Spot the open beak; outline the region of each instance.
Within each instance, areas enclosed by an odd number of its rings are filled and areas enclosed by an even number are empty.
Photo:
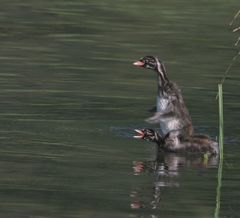
[[[140,61],[137,61],[133,63],[133,65],[141,67],[144,65],[144,62]]]
[[[139,139],[145,138],[144,137],[144,132],[140,130],[136,129],[134,131],[138,134],[133,137]]]

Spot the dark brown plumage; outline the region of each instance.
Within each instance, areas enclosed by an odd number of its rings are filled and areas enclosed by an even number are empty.
[[[157,73],[157,96],[156,113],[151,117],[146,120],[147,122],[152,123],[160,123],[160,131],[163,136],[167,134],[167,133],[174,130],[176,135],[187,137],[193,135],[194,130],[193,129],[191,118],[188,110],[184,102],[181,91],[177,85],[177,84],[169,80],[167,76],[166,70],[164,65],[158,58],[151,56],[146,56],[138,61],[134,62],[134,65],[153,70]]]
[[[151,129],[144,129],[140,130],[134,130],[139,134],[134,137],[138,138],[153,142],[155,142],[158,146],[158,150],[161,151],[167,152],[184,153],[206,153],[212,155],[217,155],[219,151],[219,148],[218,143],[212,140],[206,135],[194,135],[190,137],[186,137],[182,138],[172,137],[170,133],[163,137],[157,132]]]
[[[156,113],[151,117],[146,120],[150,123],[160,123],[160,133],[157,132],[151,129],[135,130],[139,134],[134,138],[140,138],[157,143],[158,147],[160,151],[175,152],[186,152],[201,153],[218,154],[218,144],[205,135],[194,135],[194,130],[192,125],[192,121],[188,110],[184,102],[181,91],[177,85],[177,84],[169,80],[167,76],[166,70],[162,62],[158,58],[151,56],[145,56],[145,57],[135,62],[134,61],[134,65],[153,70],[157,73],[157,98]]]

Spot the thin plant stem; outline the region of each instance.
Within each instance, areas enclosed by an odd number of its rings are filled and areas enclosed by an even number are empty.
[[[234,22],[238,17],[239,15],[240,17],[240,10],[237,11],[237,12],[230,23],[229,22],[229,26],[232,26]]]
[[[240,55],[240,50],[238,51],[237,52],[237,53],[232,59],[225,72],[221,81],[221,85],[223,85],[224,81],[225,82],[227,75],[231,69],[233,65],[237,59]],[[216,96],[216,100],[218,98],[219,92],[218,92]]]
[[[223,113],[223,99],[222,84],[218,84],[218,91],[219,109],[219,143],[220,157],[218,169],[218,181],[216,199],[216,205],[214,217],[217,218],[219,218],[220,209],[221,197],[222,176],[223,168],[223,158],[224,158],[223,154],[224,148],[223,144],[224,138],[223,129],[224,131]]]

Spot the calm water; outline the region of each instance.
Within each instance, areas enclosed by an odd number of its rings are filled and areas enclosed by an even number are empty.
[[[154,218],[193,217],[213,217],[215,206],[217,179],[217,159],[210,159],[208,163],[197,157],[167,155],[158,162],[153,162],[153,144],[132,139],[133,129],[148,126],[143,120],[149,116],[148,109],[154,105],[156,88],[155,73],[132,67],[132,62],[145,55],[158,55],[165,63],[171,79],[177,82],[182,89],[186,103],[191,113],[194,125],[198,132],[210,134],[213,138],[218,134],[218,119],[216,95],[217,85],[236,51],[233,45],[237,37],[227,25],[239,8],[239,0],[199,1],[164,1],[125,0],[117,1],[105,0],[79,1],[75,0],[29,1],[12,0],[14,1],[1,1],[0,24],[0,64],[1,68],[0,75],[0,138],[0,216],[5,218],[100,217]],[[233,67],[224,85],[225,133],[225,159],[223,173],[220,217],[239,217],[240,195],[239,178],[240,127],[239,60]],[[238,18],[235,27],[240,23]]]

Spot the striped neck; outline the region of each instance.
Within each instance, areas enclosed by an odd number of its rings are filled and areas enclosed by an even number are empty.
[[[156,70],[159,76],[159,79],[161,79],[162,86],[163,85],[169,82],[169,78],[168,80],[166,73],[166,69],[163,64],[164,63],[162,63],[158,60],[156,60],[157,64],[157,66]]]
[[[166,73],[166,70],[163,64],[157,60],[156,59],[157,64],[156,73],[157,71],[158,79],[158,94],[159,96],[164,95],[164,92],[165,88],[169,82],[169,78],[168,80]]]

